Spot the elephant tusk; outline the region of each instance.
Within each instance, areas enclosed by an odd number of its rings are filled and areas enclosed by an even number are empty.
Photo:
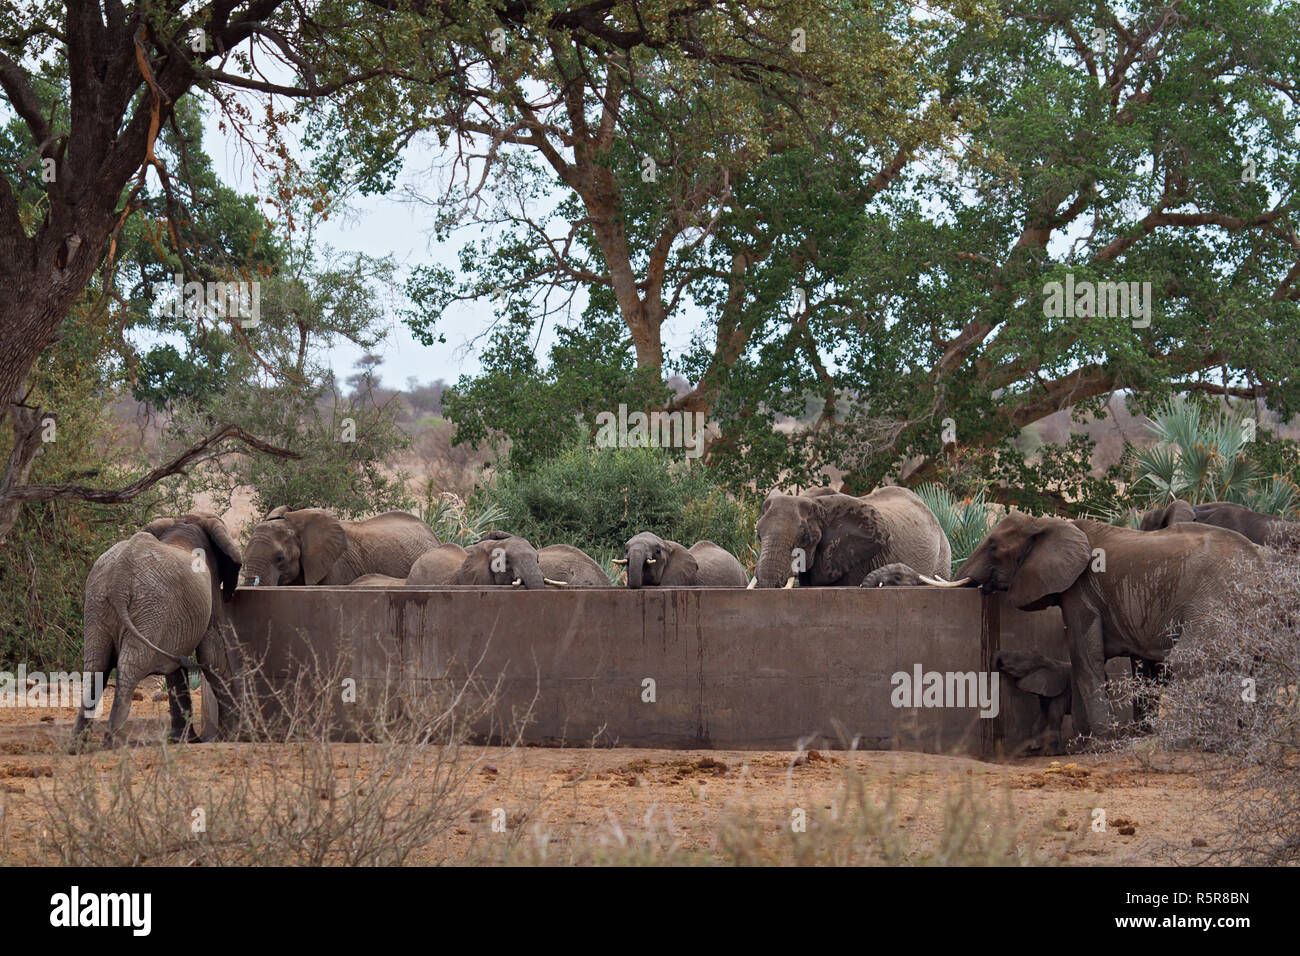
[[[947,588],[951,588],[962,587],[971,581],[970,577],[963,578],[957,581],[946,581],[929,577],[925,575],[918,574],[919,579],[926,584],[938,587]]]
[[[560,581],[544,578],[544,583],[547,585],[557,587],[566,587],[569,583],[566,581]]]
[[[647,558],[644,563],[648,565],[652,565],[657,563],[657,559]]]
[[[628,565],[628,559],[619,559],[615,558],[617,559],[612,559],[611,563],[617,565]]]
[[[253,587],[259,586],[260,576],[255,576],[252,583]]]
[[[747,589],[754,589],[757,583],[757,579],[755,578],[750,580],[747,586]]]
[[[790,589],[794,587],[796,581],[796,577],[792,575],[788,579],[785,585],[784,584],[784,589]]]
[[[516,578],[511,584],[512,587],[517,587],[522,584],[522,580],[520,578]]]

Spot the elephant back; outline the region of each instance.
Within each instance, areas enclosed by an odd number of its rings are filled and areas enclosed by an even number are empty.
[[[951,546],[938,520],[917,494],[909,489],[899,486],[884,486],[859,499],[875,509],[888,537],[886,545],[869,570],[895,563],[904,563],[923,574],[948,579],[951,575]]]

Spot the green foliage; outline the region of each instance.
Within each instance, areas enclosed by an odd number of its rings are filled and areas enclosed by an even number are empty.
[[[495,504],[482,502],[468,502],[449,492],[437,493],[431,478],[426,486],[424,499],[420,504],[417,511],[418,516],[431,526],[441,542],[467,546],[481,540],[486,534],[503,526],[509,519],[508,514]]]
[[[958,500],[947,488],[935,483],[925,483],[913,489],[935,515],[950,543],[952,555],[951,571],[955,572],[970,555],[987,534],[993,523],[994,515],[982,492],[967,500]]]
[[[75,501],[55,501],[25,505],[0,550],[0,667],[11,670],[21,661],[29,669],[68,670],[81,668],[83,584],[95,560],[115,543],[140,530],[154,515],[184,513],[193,503],[174,479],[160,484],[126,505],[99,505]],[[113,395],[94,358],[95,339],[76,331],[78,322],[69,320],[69,333],[41,359],[33,376],[32,402],[58,410],[53,440],[44,445],[31,474],[32,483],[73,482],[118,488],[137,479],[148,469],[142,455],[130,445],[129,436],[116,432],[105,400]],[[0,461],[8,455],[11,434],[0,435]]]
[[[1153,414],[1149,428],[1156,440],[1152,446],[1134,451],[1133,458],[1137,473],[1133,491],[1150,506],[1162,505],[1180,497],[1194,504],[1212,501],[1231,501],[1265,513],[1289,514],[1295,507],[1298,498],[1293,482],[1281,475],[1266,476],[1254,456],[1254,421],[1247,423],[1247,412],[1240,408],[1214,409],[1176,395]],[[1274,441],[1265,455],[1280,462],[1287,452]]]
[[[735,497],[720,488],[698,463],[688,468],[659,448],[596,448],[585,442],[572,442],[555,457],[526,470],[516,471],[507,463],[493,485],[482,492],[485,500],[500,507],[509,517],[505,529],[529,539],[537,547],[563,542],[579,547],[599,560],[621,553],[627,539],[640,532],[650,531],[688,546],[707,537],[744,560],[753,541],[758,502],[751,496]]]

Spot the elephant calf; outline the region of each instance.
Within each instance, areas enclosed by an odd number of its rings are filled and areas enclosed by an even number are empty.
[[[627,587],[634,589],[649,586],[676,587],[746,587],[748,579],[743,567],[733,555],[712,541],[700,540],[688,549],[674,541],[663,539],[649,532],[642,532],[626,542],[624,559],[615,559],[615,563],[627,566]]]
[[[239,548],[218,516],[204,512],[154,520],[142,531],[114,545],[94,563],[87,580],[84,607],[84,671],[101,679],[116,666],[116,690],[105,740],[110,747],[119,741],[130,711],[133,691],[144,676],[165,674],[170,692],[172,739],[191,739],[189,691],[184,664],[193,653],[216,695],[224,723],[235,714],[229,686],[231,677],[221,628],[223,598],[234,594],[242,561]],[[77,716],[74,731],[80,737],[99,702],[87,699]]]
[[[610,582],[598,564],[579,549],[566,545],[553,545],[538,550],[522,537],[495,530],[467,548],[452,544],[444,544],[422,555],[415,563],[406,579],[408,586],[472,585],[479,586],[522,586],[528,589],[571,586],[578,587],[608,586]]]
[[[1071,713],[1070,663],[1032,652],[1003,650],[995,655],[994,668],[1012,679],[1017,689],[1038,696],[1040,711],[1033,728],[1031,740],[1025,749],[1036,750],[1046,747],[1048,753],[1060,753],[1062,745],[1062,724],[1064,716]]]

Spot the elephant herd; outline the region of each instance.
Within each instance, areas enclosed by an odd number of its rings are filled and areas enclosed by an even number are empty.
[[[1093,521],[1009,514],[997,524],[949,582],[952,549],[937,519],[917,495],[904,487],[882,487],[861,498],[819,488],[796,495],[772,492],[762,505],[756,528],[761,547],[753,581],[735,556],[708,540],[687,547],[645,531],[630,538],[616,563],[625,566],[627,587],[978,586],[985,593],[1003,591],[1012,605],[1029,610],[1060,606],[1071,660],[1001,658],[999,667],[1046,703],[1060,696],[1061,670],[1077,685],[1076,728],[1106,725],[1105,660],[1118,656],[1163,661],[1176,639],[1196,632],[1212,606],[1223,601],[1232,576],[1255,573],[1260,565],[1259,545],[1289,538],[1297,523],[1257,514],[1234,504],[1174,505],[1143,515],[1141,532]],[[523,538],[497,530],[467,546],[441,542],[425,521],[396,511],[361,521],[342,521],[324,509],[279,507],[255,526],[243,554],[218,516],[201,512],[156,520],[97,559],[87,580],[84,612],[85,672],[103,675],[117,668],[116,692],[106,739],[120,738],[138,682],[153,673],[168,679],[172,739],[193,739],[186,672],[197,667],[207,677],[221,707],[230,707],[230,673],[221,634],[223,601],[232,595],[242,571],[245,586],[447,586],[562,588],[612,586],[602,567],[582,551],[566,544],[535,548]],[[75,726],[80,736],[96,703],[87,699]]]

